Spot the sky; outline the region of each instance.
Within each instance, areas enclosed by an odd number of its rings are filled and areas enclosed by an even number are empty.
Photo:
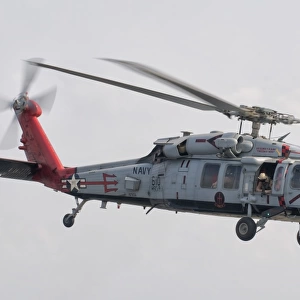
[[[300,248],[295,240],[299,224],[269,221],[264,229],[248,242],[242,242],[236,237],[235,226],[238,219],[153,210],[147,216],[142,208],[123,205],[118,210],[116,204],[108,204],[106,210],[102,210],[98,201],[87,203],[76,219],[73,228],[64,228],[61,218],[75,206],[74,199],[46,188],[37,183],[0,179],[0,294],[3,299],[218,299],[278,299],[298,296],[298,276],[297,267],[300,262]],[[40,56],[48,63],[181,96],[179,92],[152,80],[96,58],[116,58],[144,63],[238,105],[261,106],[300,117],[299,99],[300,95],[300,25],[298,1],[246,1],[162,0],[84,1],[44,0],[14,1],[2,0],[0,12],[1,53],[0,58],[0,93],[12,99],[19,93],[22,80],[23,60]],[[39,120],[65,166],[79,166],[142,157],[150,152],[156,139],[180,134],[183,129],[198,133],[206,133],[212,130],[237,131],[239,123],[215,112],[203,112],[128,91],[49,70],[41,70],[29,93],[31,97],[48,88],[57,84],[58,90],[54,107],[49,115],[43,114]],[[292,132],[285,141],[300,145],[300,126],[277,125],[273,131],[274,138]],[[0,114],[0,140],[9,125],[13,112],[9,111]],[[0,157],[24,160],[25,154],[17,148],[0,152]],[[267,136],[268,127],[261,131]],[[250,130],[250,125],[245,125],[245,131]]]

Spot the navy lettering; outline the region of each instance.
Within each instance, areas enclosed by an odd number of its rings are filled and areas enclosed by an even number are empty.
[[[134,167],[133,170],[133,174],[144,175],[150,175],[150,173],[151,167]]]

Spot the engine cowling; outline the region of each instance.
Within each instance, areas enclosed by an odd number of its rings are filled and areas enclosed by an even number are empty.
[[[194,155],[212,155],[222,153],[229,157],[235,157],[243,152],[249,152],[252,148],[252,142],[248,141],[244,141],[244,139],[240,134],[234,133],[212,132],[213,133],[194,135],[186,136],[168,139],[164,139],[163,148],[163,152],[166,157],[171,158],[178,158],[183,156]],[[155,144],[161,144],[159,139]]]

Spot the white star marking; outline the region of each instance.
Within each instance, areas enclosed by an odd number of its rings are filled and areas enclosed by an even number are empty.
[[[81,179],[76,179],[75,176],[75,174],[73,174],[72,178],[67,180],[70,184],[71,185],[70,189],[71,191],[75,188],[78,192],[79,190],[78,184],[80,180]]]

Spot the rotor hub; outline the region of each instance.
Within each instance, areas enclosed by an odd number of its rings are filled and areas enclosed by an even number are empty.
[[[29,113],[30,115],[38,117],[42,114],[42,110],[40,106],[34,101],[30,100],[26,92],[25,94],[20,94],[19,96],[15,98],[13,104],[13,108],[18,115],[22,113],[23,112]]]
[[[23,94],[19,94],[13,101],[13,109],[16,111],[23,111],[26,106],[27,103],[29,99],[27,95],[27,93]]]

